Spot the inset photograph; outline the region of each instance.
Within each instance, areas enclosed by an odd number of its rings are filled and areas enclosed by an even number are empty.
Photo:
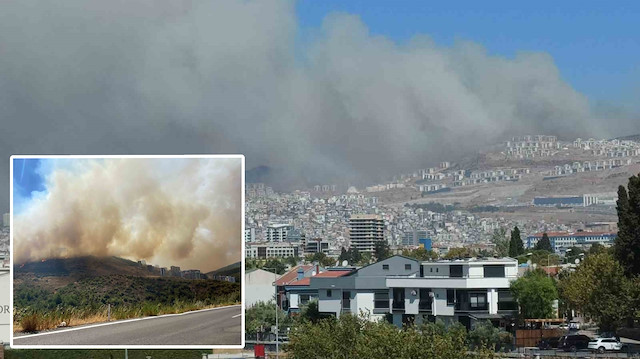
[[[11,346],[18,348],[113,348],[117,347],[192,348],[240,348],[244,346],[244,310],[242,305],[244,198],[244,155],[189,156],[11,156],[11,250],[12,328]]]

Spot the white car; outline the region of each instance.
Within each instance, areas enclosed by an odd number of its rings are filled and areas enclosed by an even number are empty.
[[[588,343],[588,349],[595,351],[599,353],[603,353],[606,351],[618,351],[622,349],[622,344],[614,338],[598,338]]]

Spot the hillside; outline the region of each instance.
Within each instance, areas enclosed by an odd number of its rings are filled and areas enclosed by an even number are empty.
[[[88,257],[61,259],[53,259],[27,263],[16,267],[14,274],[14,329],[28,331],[51,329],[63,321],[72,325],[79,325],[85,323],[105,321],[110,307],[112,319],[121,319],[171,313],[176,313],[222,305],[238,303],[241,297],[241,284],[208,279],[187,279],[178,277],[160,276],[155,268],[117,257]],[[227,271],[233,271],[232,267],[228,266]]]
[[[124,275],[142,277],[158,277],[159,273],[141,266],[136,262],[117,257],[106,257],[84,256],[85,257],[65,258],[56,258],[44,260],[36,262],[28,262],[21,265],[14,265],[14,279],[17,286],[25,281],[30,282],[38,282],[43,287],[53,290],[82,279],[92,277],[114,275]]]
[[[213,271],[206,273],[207,277],[210,278],[217,275],[226,276],[231,276],[235,278],[237,282],[241,280],[241,262],[237,262],[232,264],[231,264]]]

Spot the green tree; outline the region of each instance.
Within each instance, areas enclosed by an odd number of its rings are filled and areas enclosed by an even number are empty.
[[[429,261],[438,259],[437,253],[431,250],[427,250],[423,247],[419,247],[414,249],[404,249],[401,254],[406,257],[413,258],[420,261]]]
[[[590,246],[588,253],[589,255],[594,254],[595,254],[607,251],[607,248],[603,245],[599,243],[595,243]]]
[[[362,259],[361,253],[360,252],[357,247],[353,246],[351,246],[348,251],[349,256],[350,260],[348,261],[352,264],[356,264],[359,263]]]
[[[511,238],[509,244],[509,256],[513,258],[515,258],[520,255],[524,253],[524,248],[523,243],[520,236],[520,231],[518,227],[517,226],[512,230],[511,234]]]
[[[341,249],[341,253],[339,256],[338,260],[341,262],[345,261],[350,262],[350,256],[346,249],[343,246]]]
[[[550,241],[548,236],[546,232],[544,232],[542,237],[538,242],[535,247],[535,249],[540,250],[544,250],[548,252],[554,252]]]
[[[512,282],[510,289],[519,305],[522,318],[527,319],[544,319],[553,317],[553,304],[554,300],[558,299],[558,293],[554,281],[550,278],[541,270],[529,271],[522,277]]]
[[[317,323],[322,317],[321,313],[319,312],[317,300],[311,300],[306,307],[302,312],[301,317],[302,319],[307,320],[313,323]]]
[[[640,175],[630,177],[628,183],[628,190],[623,186],[619,186],[618,193],[617,207],[618,221],[618,231],[614,246],[614,250],[615,256],[622,266],[627,276],[640,275]]]
[[[333,318],[323,319],[314,324],[308,321],[302,321],[293,328],[289,336],[290,341],[286,349],[289,356],[294,359],[303,358],[345,358],[354,359],[387,358],[445,358],[450,359],[480,357],[477,353],[473,355],[469,354],[466,344],[466,330],[460,325],[454,325],[448,328],[434,324],[428,324],[420,328],[408,327],[401,330],[386,321],[373,321],[357,316],[346,314],[337,319]],[[492,357],[490,352],[482,352],[487,357]]]
[[[494,230],[492,237],[492,241],[495,245],[494,254],[498,257],[505,257],[509,255],[509,241],[506,236],[506,228],[502,227]]]
[[[563,300],[569,307],[580,311],[597,322],[601,330],[613,330],[626,319],[637,315],[638,298],[634,296],[637,291],[637,282],[631,281],[625,277],[623,268],[609,252],[602,252],[587,256],[574,272],[561,278],[558,287]]]
[[[477,255],[477,253],[473,250],[467,247],[457,247],[455,248],[450,248],[449,250],[444,257],[445,259],[460,258],[473,257]]]
[[[276,311],[275,302],[272,300],[268,302],[259,302],[245,311],[245,321],[246,331],[250,334],[255,334],[262,330],[267,330],[268,331],[271,326],[275,325]],[[292,320],[288,317],[286,312],[278,308],[278,321],[280,327],[286,327],[292,325]]]
[[[276,258],[272,258],[267,261],[262,267],[263,268],[272,268],[268,270],[273,271],[275,268],[275,270],[277,274],[284,274],[286,270],[286,267],[284,263],[280,260]]]
[[[490,321],[486,320],[478,323],[475,326],[468,334],[468,341],[471,349],[474,349],[486,347],[492,350],[497,351],[510,348],[512,343],[513,337],[511,334],[502,329],[494,327]]]
[[[383,241],[379,241],[375,242],[374,252],[374,256],[377,262],[387,258],[391,256],[391,254],[388,243],[384,240]]]

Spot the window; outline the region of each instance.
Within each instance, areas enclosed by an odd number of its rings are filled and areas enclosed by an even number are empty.
[[[350,292],[348,291],[343,291],[342,294],[342,308],[345,309],[349,310],[350,308]]]
[[[463,275],[463,269],[462,265],[450,265],[449,269],[450,271],[450,277],[455,278],[461,278]]]
[[[420,270],[420,277],[424,277],[424,267],[421,265],[419,266]]]
[[[517,302],[515,300],[510,290],[499,290],[498,293],[498,310],[517,310],[518,308]]]
[[[301,294],[300,297],[300,304],[308,304],[310,297],[308,294]]]
[[[433,272],[433,268],[430,268],[430,272],[432,273]]]
[[[453,289],[447,289],[447,305],[450,306],[455,304],[455,290]]]
[[[377,292],[379,293],[374,293],[374,309],[388,309],[389,307],[389,293],[387,292]]]
[[[389,270],[389,265],[387,264],[383,264],[382,266],[383,270]]]
[[[436,272],[439,272],[439,268],[436,268]]]
[[[426,288],[420,288],[419,293],[420,298],[419,301],[419,309],[423,310],[427,310],[431,309],[432,299],[430,293],[430,289]]]
[[[484,272],[484,277],[489,278],[504,278],[505,276],[505,269],[504,265],[485,265],[483,266]]]
[[[404,304],[405,298],[405,289],[403,288],[393,288],[393,308],[396,309],[404,309],[405,307],[405,302]]]
[[[327,297],[332,297],[332,291],[333,290],[329,289],[327,291]]]
[[[473,309],[487,309],[486,293],[471,293],[469,297],[470,303],[470,308]]]
[[[411,270],[411,266],[412,268],[411,264],[405,264],[405,270]]]

